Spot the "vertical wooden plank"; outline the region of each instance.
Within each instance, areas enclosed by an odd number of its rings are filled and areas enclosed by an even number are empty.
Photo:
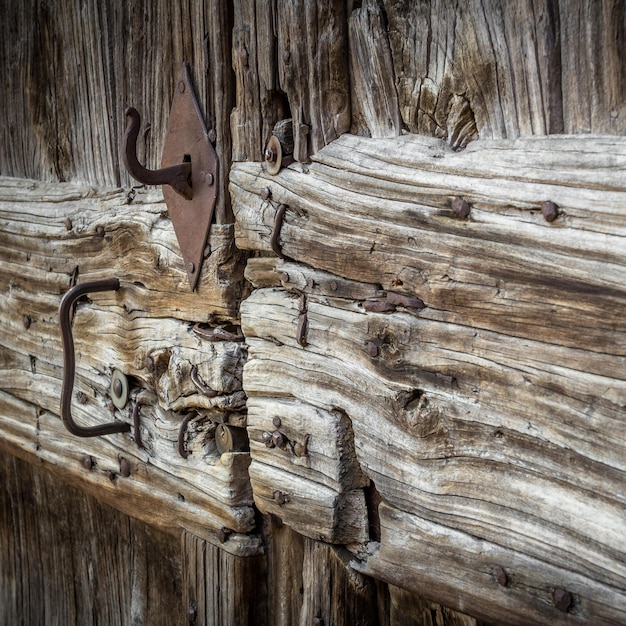
[[[128,625],[161,623],[165,614],[170,625],[185,624],[181,608],[180,558],[177,537],[157,531],[118,512],[60,481],[45,471],[2,452],[0,458],[0,624],[84,624],[95,623]]]
[[[243,626],[264,626],[268,624],[266,599],[267,598],[265,556],[245,557],[234,556],[215,546],[185,531],[182,537],[182,552],[183,602],[189,621],[199,626],[214,626],[225,624]]]

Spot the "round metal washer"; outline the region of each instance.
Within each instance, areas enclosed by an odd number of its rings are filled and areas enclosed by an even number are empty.
[[[218,453],[221,454],[228,452],[240,452],[247,451],[249,448],[247,432],[245,428],[231,426],[224,424],[219,424],[216,429],[215,434],[215,442]]]
[[[266,156],[265,164],[266,170],[270,175],[277,175],[281,168],[282,158],[282,147],[278,138],[274,135],[272,135],[269,140],[266,146],[265,153],[270,153],[274,156],[273,160],[269,160]]]
[[[112,376],[110,390],[110,396],[112,401],[116,408],[123,409],[127,403],[128,399],[128,393],[129,389],[128,384],[128,380],[124,373],[118,370],[115,370]]]

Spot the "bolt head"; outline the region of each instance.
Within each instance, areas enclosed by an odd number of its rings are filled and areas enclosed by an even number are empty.
[[[268,200],[272,195],[271,189],[268,187],[264,187],[261,191],[261,196],[263,200]]]
[[[278,431],[275,431],[272,435],[272,440],[275,446],[281,448],[279,449],[284,449],[287,445],[288,440],[287,440],[286,436]]]
[[[508,583],[508,576],[504,568],[498,565],[493,569],[494,576],[499,585],[506,587]]]
[[[193,262],[189,262],[187,265],[188,272],[191,274],[195,273],[195,265]]]
[[[95,464],[95,459],[90,455],[85,455],[82,460],[82,464],[84,468],[88,470],[92,470]]]
[[[276,162],[277,156],[277,155],[276,151],[271,148],[266,148],[265,153],[265,159],[267,162],[272,163]]]
[[[469,216],[470,212],[470,206],[464,199],[460,197],[456,197],[453,201],[451,207],[453,212],[457,218],[461,219],[465,219]]]
[[[548,201],[543,201],[541,207],[542,215],[546,221],[551,222],[555,220],[558,216],[558,206],[554,202]]]
[[[126,458],[122,457],[120,460],[120,471],[121,475],[125,477],[129,477],[131,473],[131,467],[129,462]]]
[[[573,603],[573,599],[572,594],[568,591],[564,589],[560,588],[555,588],[553,595],[554,604],[557,609],[563,612],[568,612],[571,607]]]
[[[281,420],[280,417],[276,416],[274,416],[272,420],[273,425],[277,428],[280,428],[281,424]]]
[[[116,379],[113,386],[113,391],[118,398],[121,397],[123,390],[122,382],[118,379]]]
[[[377,357],[379,354],[379,349],[377,345],[377,344],[372,341],[368,341],[366,345],[366,350],[368,355],[373,358]]]

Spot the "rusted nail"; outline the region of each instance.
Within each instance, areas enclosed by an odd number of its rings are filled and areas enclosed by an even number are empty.
[[[214,144],[215,143],[217,138],[216,131],[214,128],[211,128],[208,132],[208,138],[210,142]]]
[[[198,372],[197,366],[194,365],[191,370],[191,379],[194,384],[198,390],[206,396],[210,398],[215,397],[219,394],[214,390],[207,386],[200,378]]]
[[[285,449],[287,445],[288,441],[287,437],[282,433],[276,430],[272,435],[272,440],[275,446],[281,449]]]
[[[77,398],[80,404],[85,404],[88,402],[88,398],[86,394],[82,391],[77,393]]]
[[[187,414],[181,422],[178,435],[177,445],[179,454],[182,458],[187,459],[190,453],[186,450],[185,443],[185,437],[187,426],[189,422],[192,418],[194,414]]]
[[[572,594],[568,591],[564,589],[560,588],[556,588],[553,594],[553,598],[555,607],[560,611],[564,612],[568,612],[571,607],[573,603],[573,599]]]
[[[121,475],[125,477],[129,477],[131,474],[131,467],[129,462],[126,458],[122,457],[120,460],[120,471]]]
[[[178,88],[180,93],[184,93],[185,89],[185,85],[184,81],[180,80],[178,84]]]
[[[218,539],[222,544],[226,542],[233,531],[230,529],[226,527],[222,527],[217,531],[217,535]]]
[[[308,312],[307,311],[307,303],[306,294],[302,293],[299,299],[298,306],[298,310],[300,314]]]
[[[68,231],[72,230],[73,226],[72,220],[68,217],[67,217],[64,222],[65,227]]]
[[[456,217],[460,219],[465,219],[469,216],[470,212],[470,205],[462,198],[457,196],[452,202],[451,208]]]
[[[291,58],[291,54],[289,50],[285,50],[283,53],[283,59],[285,63],[289,63]]]
[[[32,320],[30,316],[28,315],[24,315],[23,318],[23,324],[25,329],[27,330],[30,328]]]
[[[82,460],[82,464],[84,468],[88,470],[92,470],[95,465],[95,459],[90,455],[85,455]]]
[[[337,282],[333,280],[332,282],[331,280],[330,287],[331,291],[336,291],[338,288],[338,286]]]
[[[210,244],[207,244],[204,249],[203,254],[203,258],[206,259],[211,255],[212,250]]]
[[[493,572],[495,578],[499,585],[506,587],[508,583],[508,576],[506,572],[502,566],[499,565],[494,567]]]
[[[369,356],[373,358],[377,357],[379,354],[379,348],[376,343],[372,342],[374,341],[370,341],[366,343],[366,351]]]
[[[542,215],[546,221],[551,222],[555,220],[558,216],[558,206],[554,202],[550,201],[543,201],[541,207]]]
[[[284,204],[280,204],[277,209],[274,221],[274,226],[270,242],[271,247],[275,254],[281,258],[285,258],[280,245],[279,240],[284,218],[285,212],[288,206]]]
[[[261,196],[263,200],[267,200],[271,198],[272,197],[272,193],[270,188],[266,186],[261,191]]]
[[[273,440],[272,433],[268,431],[264,431],[262,434],[262,440],[266,446],[266,447],[270,448],[274,448],[275,444]]]
[[[141,427],[140,416],[140,406],[137,401],[134,405],[132,414],[133,422],[134,439],[136,444],[140,450],[144,448],[141,436],[140,425]]]
[[[269,147],[265,150],[264,156],[266,161],[270,163],[272,163],[276,162],[277,157],[277,153],[276,152],[273,148]]]
[[[286,494],[279,490],[274,490],[272,496],[273,500],[280,506],[284,505],[287,501],[287,497]]]
[[[105,230],[103,226],[102,225],[98,225],[96,229],[96,234],[99,238],[103,238],[105,235]]]
[[[308,320],[307,313],[301,313],[299,316],[298,322],[296,339],[298,344],[303,348],[308,345],[307,337],[308,327]]]
[[[282,423],[280,417],[276,416],[274,416],[272,420],[273,425],[277,428],[280,428]]]

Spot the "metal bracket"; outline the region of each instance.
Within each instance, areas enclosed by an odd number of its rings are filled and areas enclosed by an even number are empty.
[[[178,78],[169,118],[169,126],[162,157],[161,170],[149,170],[139,164],[136,154],[136,142],[140,125],[139,113],[131,108],[125,112],[129,120],[122,146],[122,156],[129,172],[136,180],[145,184],[162,184],[164,197],[177,237],[192,291],[196,289],[204,257],[204,253],[217,197],[218,157],[209,139],[203,117],[191,81],[188,67],[185,63]]]

